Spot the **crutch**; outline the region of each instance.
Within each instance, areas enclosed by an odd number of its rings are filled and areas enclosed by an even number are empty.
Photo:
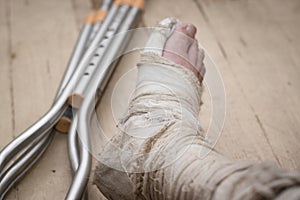
[[[79,101],[82,103],[78,112],[79,114],[75,117],[71,127],[69,135],[76,135],[76,130],[81,130],[84,134],[80,136],[86,146],[80,145],[81,158],[79,163],[78,159],[73,163],[73,167],[77,170],[75,174],[74,179],[68,193],[67,198],[68,199],[80,198],[85,190],[87,182],[87,178],[90,173],[91,161],[91,157],[88,151],[89,145],[89,139],[88,130],[91,114],[85,115],[91,112],[94,94],[98,93],[97,99],[99,99],[109,77],[114,69],[114,65],[110,65],[110,61],[112,61],[115,56],[121,53],[126,44],[126,40],[129,40],[125,36],[114,39],[113,36],[118,32],[129,30],[133,25],[143,5],[142,6],[143,1],[132,1],[131,4],[125,4],[118,8],[118,10],[106,32],[102,41],[99,45],[99,47],[95,53],[95,57],[91,61],[90,66],[94,66],[97,62],[97,68],[94,67],[86,68],[85,74],[86,78],[80,81],[73,94],[73,99],[75,99],[75,107]],[[77,144],[69,144],[69,147],[75,146]],[[107,16],[107,20],[110,20],[110,16]],[[72,154],[76,155],[75,150]],[[99,55],[102,55],[98,60]],[[75,143],[76,140],[71,140]],[[80,99],[84,98],[84,100]],[[78,126],[78,128],[74,127]]]
[[[75,85],[81,74],[84,70],[85,63],[88,62],[89,58],[93,52],[93,50],[97,45],[100,38],[96,37],[92,44],[87,50],[79,64],[79,67],[74,71],[73,76],[71,76],[69,81],[61,91],[62,91],[60,95],[58,95],[57,99],[51,108],[43,117],[14,140],[3,149],[0,153],[0,171],[2,172],[13,157],[18,153],[35,138],[42,138],[53,125],[57,122],[59,118],[65,110],[67,106],[66,101],[69,95],[72,91]]]
[[[98,44],[97,50],[98,48],[100,51],[94,53],[94,55],[87,64],[86,68],[89,68],[84,73],[81,79],[74,90],[68,101],[70,105],[74,108],[79,108],[84,96],[84,90],[90,79],[90,75],[94,69],[98,66],[101,59],[103,55],[103,51],[105,51],[105,46],[102,44]],[[78,145],[77,136],[77,123],[78,119],[76,115],[76,111],[75,109],[71,111],[74,115],[75,113],[74,118],[68,133],[68,149],[70,161],[73,172],[75,172],[78,166],[79,160],[77,143]],[[108,13],[104,21],[100,22],[101,24],[101,30],[99,26],[97,35],[101,38],[101,43],[106,33],[115,16],[117,15],[118,9],[122,1],[115,1]],[[95,23],[99,24],[99,20]]]
[[[8,167],[6,171],[1,169],[0,173],[0,195],[1,199],[15,182],[19,180],[25,173],[38,159],[43,153],[46,149],[51,141],[53,135],[50,130],[48,134],[43,138],[40,141],[36,139],[31,142],[31,146],[14,162]],[[58,91],[56,97],[60,94],[68,82],[73,73],[76,68],[78,61],[79,61],[84,50],[89,37],[92,24],[94,18],[94,14],[92,14],[87,17],[86,22],[81,32],[74,51],[69,63],[63,80]],[[101,7],[103,10],[103,6],[106,10],[109,7],[110,1],[104,1]],[[5,170],[5,166],[1,168]]]

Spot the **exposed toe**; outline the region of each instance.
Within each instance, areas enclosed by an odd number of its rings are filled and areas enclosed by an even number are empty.
[[[194,39],[197,31],[196,27],[193,25],[184,23],[177,26],[171,36],[167,39],[162,56],[166,58],[191,70],[198,78],[201,83],[205,72],[204,65],[203,66],[204,53],[202,49],[200,50],[198,46],[198,41]]]
[[[195,26],[191,24],[187,24],[186,29],[186,33],[189,37],[194,38],[195,38],[195,33],[196,35],[197,30]]]

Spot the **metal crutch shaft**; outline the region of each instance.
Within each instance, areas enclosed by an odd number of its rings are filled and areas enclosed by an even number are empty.
[[[83,144],[80,145],[80,155],[81,153],[80,163],[77,168],[77,166],[73,167],[77,169],[71,186],[68,192],[66,199],[78,199],[82,197],[84,190],[85,192],[91,165],[91,158],[89,153],[87,149],[83,147]],[[104,35],[109,25],[113,24],[113,19],[116,18],[118,19],[117,15],[122,16],[124,17],[129,7],[128,5],[123,5],[119,6],[119,4],[117,5],[113,5],[113,8],[118,8],[113,10],[112,15],[109,15],[103,24],[103,29],[100,30],[100,36],[104,37],[106,35]],[[82,79],[85,81],[80,81],[79,85],[82,84],[86,85],[87,84],[89,80],[87,79]],[[97,49],[94,55],[98,58],[97,59],[96,63],[93,64],[95,64],[99,62],[99,58],[100,56],[101,55],[97,54]],[[72,127],[76,127],[77,124],[72,124]],[[90,75],[89,73],[87,78],[91,78],[91,73]],[[99,46],[100,48],[104,48],[101,45],[102,41]],[[92,63],[96,59],[91,59]],[[75,129],[71,128],[71,131]],[[75,134],[74,132],[72,135]],[[71,146],[70,144],[69,147]]]
[[[73,121],[71,124],[70,130],[68,136],[68,149],[71,166],[74,173],[77,169],[79,161],[78,153],[78,149],[76,147],[77,143],[77,123],[73,122],[77,120],[75,115]],[[114,4],[111,10],[109,10],[109,12],[107,16],[104,20],[101,25],[101,29],[98,30],[98,37],[101,37],[101,43],[102,43],[103,38],[105,35],[107,30],[118,11],[119,4]],[[103,53],[96,50],[95,51],[94,56],[92,57],[90,62],[88,63],[87,64],[87,68],[92,64],[93,67],[96,67],[101,59],[103,55]],[[77,85],[85,85],[88,80],[87,75],[83,75],[82,79],[80,81]],[[103,43],[99,45],[98,43],[98,48],[96,48],[104,49]],[[83,93],[81,94],[76,94],[77,97],[81,96],[83,100],[84,93],[83,95]],[[86,70],[84,74],[88,73],[87,72]],[[74,94],[73,92],[73,96],[74,98]]]
[[[18,159],[18,162],[10,168],[6,175],[1,180],[1,186],[0,199],[3,199],[8,191],[13,187],[13,185],[21,179],[25,174],[38,160],[43,154],[46,150],[52,139],[54,135],[55,134],[50,134],[50,139],[47,137],[43,138],[36,146],[33,146],[27,150],[25,156],[24,156]]]
[[[101,68],[98,68],[93,77],[92,81],[89,83],[86,98],[81,107],[79,113],[79,126],[78,126],[81,139],[85,145],[81,145],[81,158],[79,166],[74,177],[74,179],[67,195],[67,199],[74,199],[79,198],[86,186],[87,182],[87,178],[90,172],[91,162],[91,157],[88,151],[89,145],[89,135],[88,137],[89,128],[88,126],[90,119],[93,107],[93,98],[96,91],[98,87],[103,88],[106,83],[107,77],[104,77],[110,75],[114,67],[110,65],[110,61],[114,59],[126,44],[125,39],[129,39],[124,36],[113,42],[113,43],[108,50],[105,55],[106,60],[100,63]],[[122,31],[128,30],[133,24],[140,10],[140,6],[135,6],[130,10],[129,14],[121,28],[121,32]],[[144,2],[142,1],[135,1],[138,2]]]
[[[71,124],[70,127],[68,134],[68,151],[71,167],[74,174],[79,164],[79,155],[78,144],[77,129],[78,117],[75,115]],[[104,29],[103,28],[102,23],[103,25],[103,20],[104,20],[110,7],[111,7],[112,0],[102,0],[100,8],[95,15],[94,19],[94,23],[89,39],[88,39],[86,48],[88,47],[93,40],[96,34],[99,32],[100,28]]]
[[[80,33],[79,39],[78,39],[70,60],[68,64],[68,66],[65,72],[63,81],[62,81],[56,96],[58,96],[64,88],[65,87],[77,66],[85,50],[87,45],[87,41],[89,40],[92,28],[93,28],[94,13],[92,13],[86,17],[85,23]],[[68,108],[66,112],[63,116],[58,122],[55,126],[56,130],[63,133],[67,132],[69,128],[69,124],[72,117],[68,115],[70,110],[70,108]]]

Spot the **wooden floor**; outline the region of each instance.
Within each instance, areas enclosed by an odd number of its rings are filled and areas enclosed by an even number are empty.
[[[300,33],[300,0],[283,1],[279,0],[162,0],[148,0],[141,25],[149,27],[165,17],[172,16],[177,17],[183,21],[194,23],[198,28],[197,38],[202,43],[218,66],[225,84],[227,99],[227,112],[225,126],[216,148],[231,159],[244,159],[256,161],[274,161],[284,168],[300,170]],[[83,0],[53,0],[49,1],[31,0],[0,0],[0,127],[0,150],[20,133],[43,115],[50,107],[61,79],[85,15],[91,11],[91,3]],[[9,194],[7,199],[63,199],[71,181],[71,173],[67,153],[66,135],[57,134],[49,149],[43,157],[26,176]],[[111,92],[111,86],[109,86],[100,106],[105,110],[108,106],[108,97]],[[99,199],[99,193],[91,183],[89,187],[91,199]],[[207,118],[205,111],[209,100],[206,93],[204,101],[203,119]],[[110,85],[116,82],[118,75],[124,69],[118,68]]]

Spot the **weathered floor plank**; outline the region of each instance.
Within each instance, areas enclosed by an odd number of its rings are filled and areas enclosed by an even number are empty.
[[[267,156],[262,150],[261,160],[272,160],[284,167],[291,168],[299,168],[299,144],[299,134],[296,133],[300,128],[293,125],[299,123],[299,117],[289,117],[296,116],[299,111],[299,101],[300,97],[299,90],[300,82],[296,74],[299,74],[299,68],[295,67],[295,60],[293,54],[299,46],[300,41],[296,36],[300,30],[294,28],[292,24],[296,24],[295,19],[299,18],[299,14],[292,10],[286,9],[293,1],[288,4],[283,4],[278,1],[272,1],[272,3],[265,1],[228,1],[225,3],[218,2],[214,3],[202,3],[206,14],[210,19],[208,23],[212,29],[221,45],[226,56],[223,55],[231,69],[241,96],[245,98],[244,106],[250,107],[250,113],[251,121],[241,119],[238,113],[235,113],[239,122],[242,123],[242,127],[247,127],[249,122],[255,124],[259,127],[259,135],[250,126],[247,131],[252,139],[254,145],[259,139],[266,140],[266,145],[270,147],[272,157]],[[238,134],[234,133],[237,140],[240,140]],[[275,9],[281,8],[281,14]],[[287,32],[290,34],[289,38],[285,36]],[[288,41],[293,39],[293,45]],[[257,148],[261,149],[263,148],[260,144]],[[283,31],[282,26],[286,27]]]
[[[9,18],[10,14],[8,6],[9,6],[9,2],[5,1],[0,1],[0,44],[1,42],[0,49],[0,91],[1,95],[0,104],[0,119],[1,134],[0,147],[1,149],[13,139],[13,134],[15,125],[14,118],[14,102],[12,101],[13,91],[12,79],[11,56],[11,52],[10,54],[11,49],[10,28],[10,23]]]

